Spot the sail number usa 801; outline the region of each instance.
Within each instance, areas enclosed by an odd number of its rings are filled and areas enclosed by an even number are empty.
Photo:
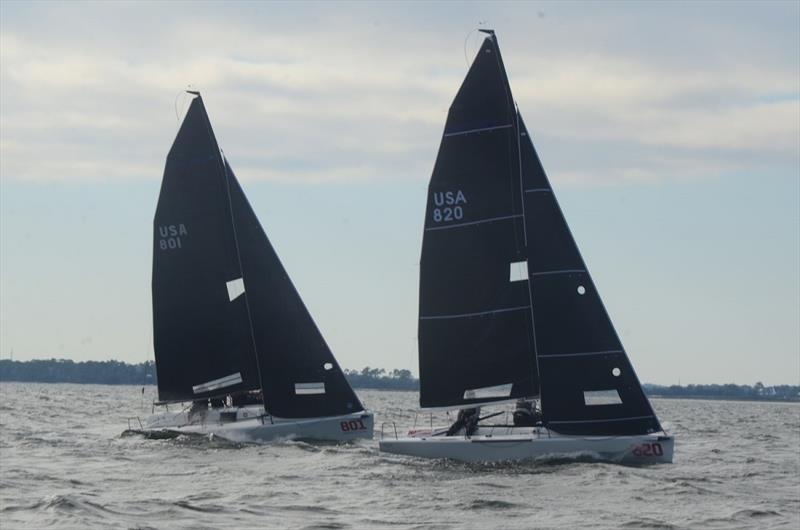
[[[178,249],[182,248],[182,244],[181,237],[189,234],[184,224],[181,223],[177,225],[172,224],[160,226],[158,227],[159,243],[159,248],[162,250]]]
[[[465,196],[461,190],[454,191],[434,192],[433,196],[435,207],[433,210],[433,221],[437,223],[463,219],[464,214],[464,206],[467,202]]]
[[[356,420],[342,421],[340,423],[340,427],[343,432],[363,430],[366,430],[367,428],[361,419]]]

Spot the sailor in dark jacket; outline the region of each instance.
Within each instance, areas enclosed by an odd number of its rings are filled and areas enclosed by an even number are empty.
[[[521,399],[516,402],[515,410],[513,412],[513,420],[514,426],[535,426],[541,422],[542,417],[541,412],[536,409],[535,402],[523,399]]]
[[[463,427],[465,436],[472,436],[477,431],[480,412],[480,407],[475,407],[477,408],[460,409],[456,420],[447,431],[447,436],[452,436],[458,433]]]

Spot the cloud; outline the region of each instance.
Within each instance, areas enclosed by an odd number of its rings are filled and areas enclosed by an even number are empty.
[[[413,23],[394,6],[361,10],[327,9],[318,3],[314,17],[300,24],[298,11],[285,4],[230,10],[164,11],[153,4],[85,5],[81,9],[15,10],[5,6],[0,49],[0,175],[3,179],[48,180],[158,178],[177,125],[173,96],[189,83],[203,91],[218,137],[241,178],[300,181],[426,179],[431,170],[448,106],[465,72],[464,61],[446,26],[464,23],[446,20],[444,27]],[[540,39],[553,40],[545,49],[528,50],[532,40],[519,37],[524,20],[514,21],[505,5],[497,16],[511,27],[505,56],[513,88],[534,137],[546,136],[559,143],[555,151],[573,151],[569,162],[556,155],[549,170],[569,182],[643,182],[673,178],[663,167],[663,152],[674,152],[678,159],[693,159],[703,171],[678,171],[683,175],[707,176],[728,167],[723,161],[746,154],[743,164],[777,163],[787,167],[797,163],[800,137],[800,83],[795,56],[775,57],[774,48],[756,49],[732,62],[720,60],[712,49],[690,57],[663,51],[676,43],[664,42],[649,54],[642,44],[620,54],[620,36],[602,35],[612,27],[620,35],[641,30],[635,21],[610,8],[594,26],[580,9],[569,11],[556,3],[543,20],[536,9],[529,14],[545,24],[557,21],[584,32],[587,41],[609,43],[589,51],[565,40],[551,24],[542,26]],[[734,35],[747,35],[747,20],[733,18],[707,23],[724,47]],[[576,157],[579,148],[606,142],[628,145],[618,161],[604,158],[600,167],[591,150]],[[81,25],[102,20],[92,32],[81,31]],[[718,30],[738,25],[740,32]],[[662,151],[660,156],[634,155]]]

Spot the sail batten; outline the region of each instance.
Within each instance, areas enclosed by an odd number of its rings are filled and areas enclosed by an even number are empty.
[[[448,229],[472,226],[480,224],[501,221],[523,218],[522,214],[512,214],[510,215],[501,216],[461,223],[456,223],[439,226],[434,226],[425,228],[425,231],[431,231]]]
[[[450,132],[446,132],[442,135],[445,137],[449,137],[469,134],[492,131],[502,129],[512,128],[515,125],[511,124],[505,124],[503,125],[497,125],[478,128],[466,130]]]

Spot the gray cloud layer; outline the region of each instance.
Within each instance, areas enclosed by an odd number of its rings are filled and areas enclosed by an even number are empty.
[[[157,178],[177,124],[172,98],[189,83],[203,91],[221,142],[241,178],[316,181],[363,179],[425,179],[429,173],[447,108],[466,69],[462,45],[466,31],[484,19],[498,30],[516,97],[555,180],[563,182],[605,184],[717,175],[731,171],[787,171],[798,166],[800,135],[800,62],[797,3],[727,3],[648,4],[614,3],[409,4],[245,3],[228,4],[90,3],[2,4],[2,35],[0,42],[0,172],[3,179],[46,180]],[[468,55],[476,46],[475,34],[464,45]]]

